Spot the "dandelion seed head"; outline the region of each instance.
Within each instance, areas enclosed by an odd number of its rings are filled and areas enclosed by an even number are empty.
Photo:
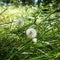
[[[35,38],[37,34],[36,30],[34,28],[30,28],[26,30],[26,35],[30,38]]]
[[[37,38],[33,38],[32,41],[33,43],[37,43]]]
[[[16,25],[18,25],[23,26],[24,24],[24,20],[23,19],[19,19],[15,21]]]

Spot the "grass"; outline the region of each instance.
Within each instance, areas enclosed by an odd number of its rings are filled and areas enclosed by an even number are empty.
[[[54,13],[55,9],[54,10],[52,6],[51,9],[52,7],[51,11],[48,7],[48,11],[43,11],[43,9],[41,8],[39,8],[31,6],[19,6],[19,8],[18,8],[14,6],[9,6],[11,7],[7,7],[7,10],[5,12],[0,15],[0,60],[59,60],[60,58],[60,14],[59,16],[60,12],[55,12]],[[28,38],[26,35],[25,31],[29,28],[31,28],[31,27],[36,29],[37,31],[37,37],[36,37],[38,40],[36,44],[34,44],[32,43],[32,39]],[[14,20],[18,20],[18,18],[22,18],[24,20],[25,24],[25,25],[21,27],[22,26],[14,27],[12,24]],[[0,5],[0,12],[4,10],[6,7],[1,7]],[[23,53],[27,53],[28,54],[23,54]],[[31,53],[33,54],[30,54]]]

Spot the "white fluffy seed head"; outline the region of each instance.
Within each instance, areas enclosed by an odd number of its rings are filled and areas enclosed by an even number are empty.
[[[18,25],[23,26],[24,24],[24,20],[23,19],[19,19],[15,21],[15,24]]]
[[[33,43],[37,43],[37,38],[33,38],[32,41]]]
[[[36,30],[34,28],[30,28],[26,30],[26,35],[30,38],[35,38],[37,34]]]

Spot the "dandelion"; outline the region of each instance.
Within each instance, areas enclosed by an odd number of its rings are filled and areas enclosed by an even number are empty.
[[[19,19],[15,21],[15,24],[18,25],[23,26],[24,24],[24,20],[23,19]]]
[[[37,38],[33,38],[32,41],[33,43],[37,43]]]
[[[26,30],[26,35],[30,38],[35,38],[37,34],[36,30],[34,28],[30,28]]]

